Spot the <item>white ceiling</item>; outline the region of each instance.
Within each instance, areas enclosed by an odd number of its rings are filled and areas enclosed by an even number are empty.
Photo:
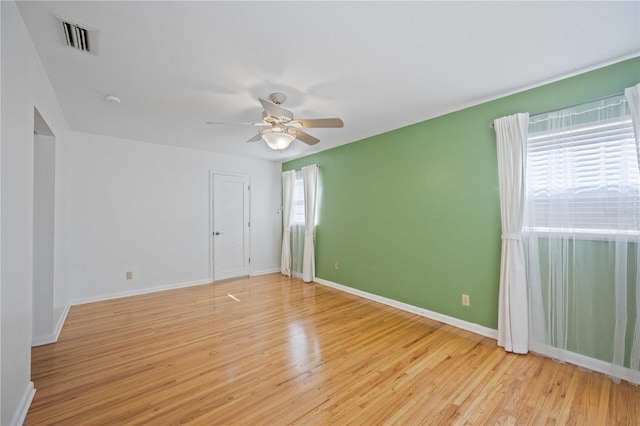
[[[277,160],[294,158],[385,132],[581,71],[640,54],[640,2],[180,2],[45,2],[18,2],[20,10],[72,130],[137,140]],[[258,122],[262,109],[256,98],[267,98],[271,92],[283,92],[289,97],[284,106],[300,118],[342,117],[344,129],[309,129],[309,133],[322,140],[313,148],[296,141],[284,152],[271,151],[264,143],[244,143],[258,131],[250,126],[204,124],[208,120],[220,122]],[[99,30],[98,56],[66,48],[55,15]],[[123,100],[118,106],[104,101],[105,94],[115,94]]]

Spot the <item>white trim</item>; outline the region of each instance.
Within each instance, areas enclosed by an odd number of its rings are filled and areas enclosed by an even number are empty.
[[[214,282],[214,264],[213,259],[214,255],[213,248],[214,244],[213,243],[213,195],[214,175],[222,175],[247,178],[249,188],[252,186],[252,174],[214,170],[210,169],[209,172],[209,278],[209,282]],[[253,197],[252,190],[249,189],[249,208],[248,206],[249,214],[248,222],[253,224],[252,209],[252,203]],[[252,246],[252,230],[250,225],[249,228],[249,241],[247,250],[249,259],[253,257],[251,248]],[[248,268],[248,276],[259,275],[252,273],[252,265],[249,261]]]
[[[27,385],[27,386],[19,403],[17,409],[12,418],[9,424],[12,425],[22,425],[25,419],[36,391],[34,384],[31,380]]]
[[[63,327],[69,312],[71,305],[67,305],[64,309],[62,313],[59,318],[56,328],[54,332],[55,337],[55,341],[57,342],[61,333]]]
[[[201,279],[182,283],[178,283],[146,288],[132,290],[114,293],[105,294],[87,297],[74,299],[70,302],[72,306],[121,298],[170,290],[207,284],[211,284],[211,281],[207,279]]]
[[[64,309],[61,316],[59,318],[56,328],[53,333],[48,334],[40,336],[32,336],[32,347],[44,345],[53,343],[57,342],[61,332],[70,308],[70,305],[67,305]]]
[[[251,277],[270,274],[274,273],[278,273],[280,272],[280,268],[278,267],[274,268],[266,269],[258,271],[254,271],[250,274],[250,278]]]
[[[55,337],[53,333],[48,333],[48,334],[37,336],[32,336],[31,346],[34,347],[48,344],[56,342],[55,341]]]
[[[356,289],[316,277],[314,282],[324,285],[377,302],[409,312],[466,330],[493,339],[497,339],[497,330],[486,327],[425,309],[364,291]]]
[[[558,238],[593,241],[609,241],[613,239],[620,241],[635,242],[640,235],[640,231],[630,230],[599,229],[577,228],[563,228],[541,227],[523,227],[523,236],[527,236],[531,235],[536,237],[545,238]]]
[[[315,282],[324,285],[396,308],[454,326],[477,334],[497,340],[497,330],[489,328],[435,312],[377,295],[319,278],[315,278]],[[621,379],[640,386],[640,371],[634,370],[573,352],[530,342],[530,352],[537,355],[557,359],[561,358],[563,362],[579,366],[617,379]]]
[[[640,50],[636,51],[616,58],[572,71],[514,89],[481,98],[468,102],[453,106],[434,115],[430,115],[425,117],[418,122],[407,124],[399,128],[387,130],[390,132],[415,124],[441,117],[456,112],[481,105],[508,97],[564,80],[584,74],[638,57]],[[293,156],[284,158],[285,162],[296,160],[322,152],[327,149],[321,149],[317,148]],[[335,148],[342,145],[338,145],[331,148]],[[363,140],[364,139],[360,139],[354,142]]]
[[[555,359],[585,368],[615,378],[625,380],[636,385],[640,385],[640,371],[633,370],[629,368],[624,367],[566,350],[561,349],[542,344],[537,344],[531,341],[530,346],[530,352],[543,356]]]
[[[640,54],[640,50],[611,60],[606,61],[573,71],[562,74],[521,87],[494,95],[479,99],[479,100],[466,103],[459,107],[437,115],[430,118],[429,119],[438,117],[462,110],[494,101],[554,83],[594,71],[635,58]],[[537,115],[537,112],[532,115]]]
[[[213,245],[214,247],[213,240],[213,187],[214,181],[213,183],[214,176],[216,172],[212,170],[209,170],[209,201],[208,205],[209,211],[209,281],[212,282],[214,281],[214,267],[213,260],[214,252]]]
[[[56,342],[56,339],[54,333],[50,333],[45,335],[39,336],[33,336],[32,339],[31,346],[33,347],[50,344]]]

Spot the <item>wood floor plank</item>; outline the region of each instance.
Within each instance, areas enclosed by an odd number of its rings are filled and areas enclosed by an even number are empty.
[[[32,375],[37,391],[24,424],[30,425],[266,424],[454,424],[467,425],[504,424],[638,424],[640,389],[625,382],[616,384],[603,375],[535,356],[509,354],[497,346],[494,340],[326,287],[273,274],[72,307],[58,343],[32,349]]]

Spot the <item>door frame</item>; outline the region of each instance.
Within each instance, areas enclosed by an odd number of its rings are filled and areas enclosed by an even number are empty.
[[[251,188],[252,176],[249,174],[215,170],[209,170],[209,253],[209,278],[211,283],[215,282],[214,279],[214,238],[213,234],[214,230],[213,223],[213,218],[214,214],[213,209],[214,193],[213,195],[214,185],[214,175],[220,175],[238,177],[247,178],[249,187],[248,195],[249,201],[248,209],[249,213],[248,221],[252,224],[252,192]],[[252,257],[252,253],[251,249],[252,245],[252,226],[249,226],[248,246],[247,248],[250,260]],[[251,276],[252,270],[252,263],[249,261],[249,276]]]

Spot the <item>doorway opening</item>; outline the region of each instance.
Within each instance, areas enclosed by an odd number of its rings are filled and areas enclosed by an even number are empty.
[[[54,247],[55,201],[55,153],[56,149],[55,136],[37,109],[34,108],[34,148],[33,171],[33,271],[32,294],[32,346],[55,342],[54,319]]]

